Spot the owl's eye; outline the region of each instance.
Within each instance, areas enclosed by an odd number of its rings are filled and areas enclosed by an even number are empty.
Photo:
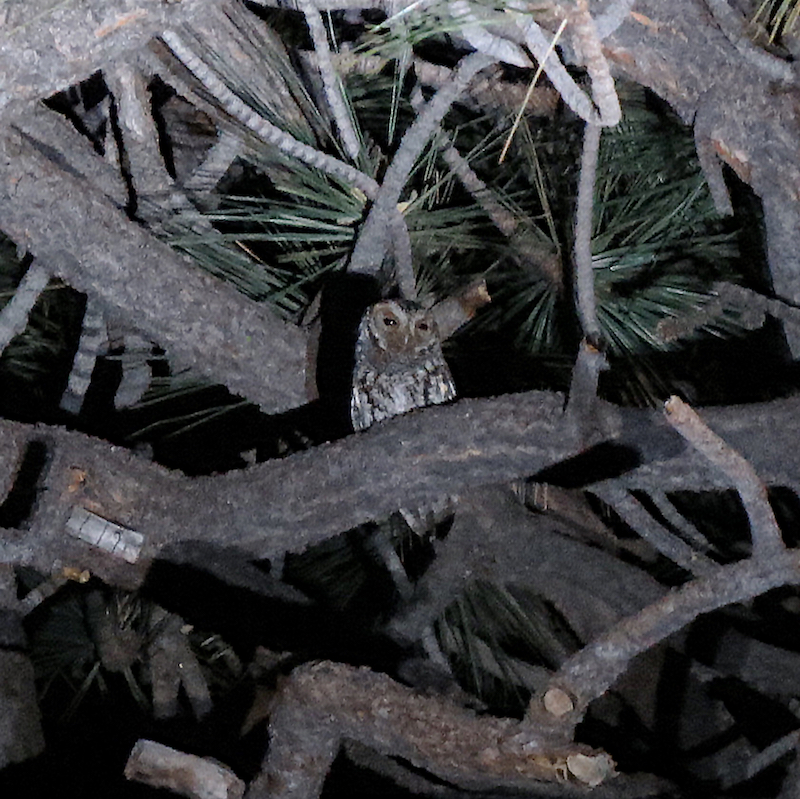
[[[429,323],[425,321],[420,321],[417,325],[417,329],[424,331],[427,331],[429,328]]]
[[[393,326],[397,324],[397,320],[394,317],[390,316],[385,316],[384,318],[383,316],[383,321],[384,325],[389,326]]]

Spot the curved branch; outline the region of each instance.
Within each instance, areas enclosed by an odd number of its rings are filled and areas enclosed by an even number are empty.
[[[481,53],[474,53],[463,58],[451,78],[426,105],[415,121],[403,136],[399,147],[387,171],[377,197],[354,249],[349,267],[351,273],[374,274],[380,269],[387,246],[387,234],[401,194],[408,180],[415,163],[447,112],[472,79],[480,70],[493,63],[492,59]]]
[[[198,79],[228,113],[265,141],[277,147],[283,152],[327,173],[340,178],[352,184],[361,190],[369,197],[374,197],[377,193],[377,185],[374,180],[357,169],[339,160],[301,142],[257,114],[232,92],[174,31],[165,31],[162,35],[163,40],[174,54]]]
[[[550,682],[550,688],[566,691],[573,698],[574,710],[560,721],[570,728],[581,719],[590,702],[604,694],[626,669],[633,658],[686,626],[699,616],[733,603],[747,600],[780,586],[800,583],[800,553],[785,551],[771,558],[752,559],[719,568],[713,575],[695,580],[669,592],[661,599],[617,625],[567,660]],[[532,700],[530,715],[535,719],[547,712]]]
[[[766,556],[782,551],[784,547],[780,529],[768,499],[766,488],[748,461],[730,447],[706,425],[695,411],[677,397],[672,396],[665,405],[667,419],[674,428],[713,464],[723,471],[737,489],[750,522],[754,557]]]

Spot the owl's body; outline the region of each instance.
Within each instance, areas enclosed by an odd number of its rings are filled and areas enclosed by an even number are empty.
[[[367,309],[361,320],[357,338],[351,396],[351,418],[355,431],[363,430],[375,423],[425,406],[444,403],[455,398],[456,392],[452,376],[443,355],[434,319],[428,311],[411,302],[399,300],[387,300],[379,302]]]

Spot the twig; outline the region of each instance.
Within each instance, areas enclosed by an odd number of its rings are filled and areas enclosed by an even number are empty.
[[[576,299],[578,315],[585,338],[593,343],[599,341],[601,333],[597,312],[591,247],[593,228],[593,212],[595,181],[601,131],[601,126],[612,126],[617,124],[621,117],[621,108],[607,62],[603,54],[592,17],[589,13],[587,0],[579,0],[577,10],[574,15],[574,38],[581,47],[592,83],[592,95],[599,111],[599,122],[588,120],[585,126],[575,223],[575,241],[574,246]]]
[[[162,38],[174,54],[197,78],[229,114],[266,142],[274,145],[283,152],[327,173],[351,183],[373,199],[378,193],[378,184],[370,177],[346,163],[299,141],[262,117],[240,100],[184,42],[175,31],[165,31]]]
[[[601,129],[599,125],[587,122],[585,126],[575,220],[574,243],[575,277],[575,288],[577,311],[584,337],[590,342],[597,343],[602,335],[597,315],[591,245],[592,239],[594,190]]]
[[[98,359],[108,352],[108,336],[106,322],[105,306],[92,294],[88,294],[82,322],[80,339],[73,360],[67,383],[58,406],[72,414],[79,414],[91,383],[91,378]]]
[[[470,320],[472,319],[479,308],[491,302],[491,298],[488,292],[485,280],[479,279],[466,286],[463,290],[442,300],[431,309],[435,319],[440,338],[444,341]]]
[[[754,557],[762,557],[777,553],[784,549],[781,533],[769,501],[766,488],[748,461],[732,449],[718,436],[710,430],[692,408],[674,395],[665,404],[666,420],[693,446],[732,481],[740,496],[750,523]]]
[[[450,0],[448,7],[453,17],[459,24],[459,32],[476,50],[490,56],[493,60],[506,62],[521,68],[527,68],[531,66],[531,62],[520,47],[513,42],[493,34],[486,29],[485,24],[481,22],[472,10],[467,0]]]
[[[747,600],[780,586],[800,583],[800,555],[783,550],[770,557],[751,559],[720,567],[712,575],[694,580],[679,588],[670,590],[664,597],[614,627],[567,660],[550,682],[551,689],[563,690],[573,699],[574,710],[560,721],[565,727],[577,724],[591,701],[603,694],[626,669],[633,658],[689,624],[699,616],[735,602]],[[536,698],[531,703],[529,714],[535,722],[545,712]]]
[[[607,61],[603,53],[593,19],[588,9],[588,0],[578,0],[577,9],[573,16],[572,34],[573,38],[581,51],[592,83],[592,95],[599,112],[600,124],[604,126],[615,126],[621,119],[621,108]]]
[[[312,0],[298,0],[298,5],[305,17],[317,57],[318,70],[322,79],[325,96],[343,141],[347,154],[355,161],[360,153],[361,145],[342,88],[341,80],[337,74],[332,62],[328,39],[320,12]]]
[[[520,123],[534,89],[542,72],[545,68],[545,63],[553,51],[569,20],[565,18],[561,23],[544,53],[539,61],[539,64],[530,82],[523,101],[520,106],[498,160],[502,164],[504,160],[514,135]]]
[[[517,110],[523,102],[528,90],[524,85],[503,80],[502,70],[498,66],[496,74],[486,70],[471,83],[461,100],[467,104],[487,111],[497,109],[507,112]],[[332,62],[340,75],[354,74],[374,76],[387,65],[388,59],[377,56],[354,52],[343,43],[340,51],[331,55]],[[438,88],[446,82],[452,73],[450,68],[429,62],[415,55],[412,60],[417,84]],[[532,113],[545,116],[552,116],[558,104],[557,93],[551,86],[539,86],[534,88],[533,101],[528,107]],[[318,59],[314,51],[301,51],[296,54],[302,63],[313,69],[317,69]],[[498,83],[503,85],[498,91]]]
[[[489,57],[479,53],[474,53],[462,59],[449,82],[442,87],[426,105],[415,121],[404,135],[385,177],[363,229],[359,236],[350,261],[349,271],[358,274],[376,274],[380,267],[387,248],[387,234],[402,191],[420,154],[452,105],[478,71],[494,62]]]
[[[780,299],[770,298],[748,288],[727,282],[716,282],[713,287],[714,291],[719,295],[725,306],[731,305],[746,321],[745,326],[749,329],[756,329],[764,323],[764,316],[768,314],[786,324],[800,327],[800,308]]]
[[[29,267],[19,284],[13,297],[0,312],[0,353],[4,350],[13,338],[24,330],[27,324],[29,315],[39,297],[46,287],[50,278],[50,273],[34,261]]]
[[[592,78],[595,105],[586,93],[576,83],[558,58],[547,58],[550,42],[538,24],[528,15],[519,15],[515,21],[526,38],[526,44],[543,67],[545,72],[568,106],[585,121],[596,125],[613,126],[619,121],[619,105],[605,58],[600,47],[597,33],[584,2],[574,17],[575,35],[583,52],[587,68]],[[524,6],[517,0],[511,0],[510,7],[524,12]]]
[[[800,737],[800,731],[793,730],[770,744],[747,760],[740,761],[735,768],[728,769],[720,781],[720,786],[724,791],[749,780],[765,770],[792,750],[796,751]]]
[[[800,747],[795,743],[796,752],[794,760],[789,767],[783,781],[780,792],[776,799],[795,799],[800,793]]]
[[[648,492],[648,496],[659,512],[669,524],[676,528],[690,543],[695,549],[707,552],[711,549],[708,541],[687,518],[678,511],[664,491],[657,490]]]
[[[407,224],[401,211],[396,207],[390,218],[389,224],[394,260],[394,273],[400,295],[407,299],[413,300],[417,298],[416,281],[413,265],[413,257],[411,243]]]
[[[524,34],[527,45],[539,63],[544,65],[544,71],[567,105],[584,120],[597,122],[599,118],[596,110],[590,98],[575,82],[562,63],[559,58],[547,58],[550,40],[535,21],[528,16],[519,16],[516,21],[517,25]],[[523,6],[518,6],[518,2],[512,2],[509,7],[518,7],[523,11]]]
[[[697,552],[659,523],[631,493],[620,487],[602,486],[591,490],[594,494],[607,503],[619,514],[621,518],[656,549],[675,563],[696,576],[708,576],[717,568],[716,564],[705,556]]]
[[[498,230],[509,239],[515,253],[522,262],[531,262],[545,273],[550,280],[561,287],[561,275],[560,260],[553,248],[536,239],[532,231],[534,227],[533,223],[525,217],[521,218],[501,202],[489,187],[470,166],[468,161],[456,148],[449,134],[443,133],[440,138],[441,152],[442,158],[472,197],[480,206]],[[423,102],[421,90],[417,89],[412,96],[412,104],[416,110]]]

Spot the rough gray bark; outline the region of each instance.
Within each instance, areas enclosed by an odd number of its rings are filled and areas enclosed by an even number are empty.
[[[27,639],[22,623],[21,610],[16,600],[16,588],[13,570],[8,564],[0,562],[0,768],[29,759],[41,753],[45,745],[37,699],[33,666],[27,652]]]
[[[183,0],[179,3],[168,3],[161,0],[78,0],[37,0],[33,2],[9,0],[0,9],[0,75],[4,78],[0,84],[0,110],[6,119],[25,112],[33,101],[46,97],[86,78],[96,71],[130,56],[167,28],[189,18],[201,16],[216,0]]]
[[[635,657],[709,610],[800,579],[796,555],[782,551],[776,527],[769,532],[764,485],[800,486],[800,453],[784,444],[797,438],[798,400],[707,411],[704,420],[747,461],[760,507],[750,514],[755,539],[774,544],[750,560],[717,569],[704,561],[701,577],[664,596],[659,584],[634,569],[547,530],[520,555],[519,539],[533,532],[528,513],[485,485],[530,475],[568,459],[577,471],[588,445],[611,441],[629,456],[618,477],[607,478],[597,491],[613,499],[636,489],[657,492],[743,487],[743,483],[694,452],[653,411],[623,411],[598,403],[592,406],[601,421],[587,441],[556,395],[528,394],[427,410],[307,453],[227,475],[190,480],[75,433],[0,422],[0,487],[8,491],[27,442],[41,440],[52,452],[25,530],[1,531],[0,558],[50,571],[56,562],[81,562],[114,585],[138,585],[153,557],[168,556],[195,541],[242,550],[247,557],[281,557],[405,505],[418,505],[443,494],[470,493],[439,561],[425,578],[436,599],[412,609],[399,625],[412,640],[435,617],[476,563],[496,562],[492,578],[534,580],[592,643],[564,664],[551,683],[575,702],[571,713],[556,722],[536,705],[529,720],[568,738],[589,702],[605,691]],[[125,199],[100,167],[61,156],[77,154],[49,128],[38,135],[29,103],[143,47],[151,36],[211,8],[212,0],[186,0],[178,5],[147,0],[135,5],[82,0],[51,5],[6,5],[6,33],[0,42],[1,106],[27,132],[6,128],[0,140],[0,224],[9,235],[72,285],[97,297],[120,317],[166,347],[178,364],[190,365],[272,412],[303,403],[306,380],[304,336],[212,279],[200,276],[115,208]],[[776,91],[774,81],[789,83],[786,71],[741,72],[741,45],[700,0],[641,0],[631,14],[630,3],[611,3],[603,53],[620,71],[655,90],[688,122],[699,116],[698,143],[707,158],[719,154],[763,199],[772,276],[778,293],[796,303],[800,297],[797,257],[800,235],[798,143],[791,92]],[[328,664],[291,677],[287,704],[272,722],[278,737],[265,781],[293,777],[304,796],[318,793],[339,739],[349,737],[469,787],[494,787],[498,775],[491,768],[539,739],[514,737],[507,752],[484,747],[486,733],[495,743],[504,737],[506,722],[477,723],[471,714],[412,698],[385,678]],[[144,536],[143,556],[133,565],[67,535],[65,523],[77,505]],[[444,728],[456,762],[434,750],[419,719]],[[548,748],[535,766],[558,778],[569,773],[569,754],[558,760]],[[393,214],[402,186],[384,186],[375,209]],[[383,256],[385,242],[362,257],[369,272]],[[584,581],[584,602],[574,602],[581,580],[603,586],[592,595]],[[306,713],[309,706],[325,706],[325,719]],[[575,575],[574,562],[587,558],[585,573]],[[0,696],[9,697],[18,685],[3,683]],[[590,489],[597,476],[588,470],[584,483]],[[360,248],[374,244],[361,234]],[[386,720],[397,709],[397,723]]]
[[[266,307],[256,304],[222,282],[202,273],[127,217],[79,177],[64,168],[54,153],[22,133],[7,131],[0,143],[0,215],[4,232],[74,288],[90,294],[127,325],[145,331],[173,356],[177,366],[187,366],[261,406],[265,411],[276,412],[307,402],[305,336],[297,327],[277,319]]]
[[[44,566],[62,550],[85,552],[85,546],[65,540],[63,529],[73,504],[91,501],[90,510],[145,535],[144,558],[152,557],[167,545],[192,540],[237,547],[255,557],[270,558],[287,551],[296,552],[358,524],[385,517],[402,504],[421,504],[443,494],[459,494],[485,484],[522,478],[580,454],[558,395],[533,392],[484,400],[465,400],[448,407],[430,408],[382,424],[369,431],[300,454],[223,475],[191,479],[78,433],[5,421],[0,424],[0,462],[6,465],[4,481],[8,488],[28,440],[41,440],[52,450],[44,484],[47,488],[28,522],[25,545],[41,547],[38,561]],[[608,439],[631,451],[642,464],[611,481],[629,489],[650,490],[656,482],[660,491],[730,489],[732,481],[685,445],[655,411],[615,410],[617,432]],[[790,399],[744,408],[715,408],[703,413],[708,424],[750,462],[766,485],[800,486],[800,453],[782,448],[785,439],[798,437],[799,400]],[[592,474],[586,473],[586,487],[592,488]],[[21,544],[11,536],[7,545]]]

